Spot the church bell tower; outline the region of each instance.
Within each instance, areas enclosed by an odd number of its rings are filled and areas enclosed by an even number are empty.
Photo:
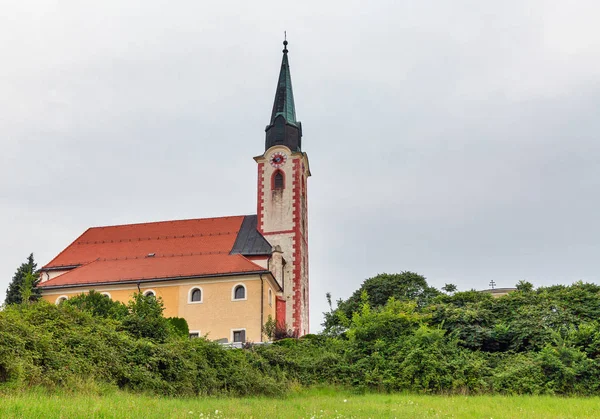
[[[302,126],[296,116],[287,48],[288,42],[284,41],[283,57],[270,121],[266,128],[265,152],[255,159],[258,165],[258,203],[257,207],[258,221],[257,227],[272,246],[280,246],[284,260],[283,277],[278,279],[284,284],[283,298],[285,302],[285,319],[278,318],[279,323],[293,329],[300,335],[309,334],[309,295],[308,250],[307,180],[310,175],[308,156],[301,148]]]

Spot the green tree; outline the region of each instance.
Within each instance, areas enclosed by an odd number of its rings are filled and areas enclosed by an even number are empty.
[[[174,335],[187,338],[189,337],[189,326],[185,318],[175,317],[168,317],[167,320],[169,324]]]
[[[442,288],[443,291],[449,294],[451,294],[457,291],[457,286],[453,284],[445,284]]]
[[[518,291],[525,292],[529,292],[533,291],[533,284],[529,282],[524,280],[520,280],[516,285],[517,292]]]
[[[80,294],[63,302],[64,305],[74,307],[82,311],[90,313],[94,316],[119,320],[125,319],[129,312],[127,306],[120,302],[111,300],[108,296],[92,290],[88,293],[84,294]]]
[[[147,296],[140,293],[135,293],[127,305],[129,312],[122,322],[124,329],[137,338],[148,338],[159,342],[163,342],[170,336],[170,328],[169,321],[163,316],[164,306],[162,299],[151,295]]]
[[[352,314],[360,310],[362,305],[361,295],[366,291],[369,305],[373,308],[383,307],[392,296],[395,300],[402,301],[414,301],[418,307],[423,307],[429,303],[434,297],[440,295],[440,291],[428,285],[425,277],[413,272],[406,271],[398,274],[380,274],[376,276],[365,280],[359,289],[354,292],[346,301],[338,300],[338,304],[336,310],[332,313],[326,314],[324,324],[326,332],[338,326],[342,317],[352,318]]]
[[[21,291],[21,299],[23,303],[27,303],[31,302],[32,297],[33,293],[33,289],[35,285],[36,280],[36,276],[31,272],[27,272],[24,276],[20,291]]]
[[[22,264],[17,270],[14,275],[11,282],[8,287],[6,294],[5,304],[19,304],[23,302],[23,296],[25,295],[29,301],[36,301],[41,297],[41,293],[37,286],[39,279],[37,276],[37,264],[35,263],[33,253],[31,253],[28,257],[26,262]]]

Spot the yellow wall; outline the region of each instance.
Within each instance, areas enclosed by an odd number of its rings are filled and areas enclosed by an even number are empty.
[[[225,338],[232,342],[232,329],[245,329],[247,341],[258,342],[267,338],[261,338],[261,280],[259,275],[249,275],[236,277],[195,279],[150,283],[146,283],[140,287],[141,293],[152,289],[157,296],[162,298],[165,308],[164,317],[182,317],[187,320],[190,331],[197,331],[213,340]],[[277,293],[277,288],[270,275],[263,275],[263,324],[267,321],[270,314],[275,320],[275,301]],[[127,303],[137,290],[137,285],[116,285],[111,287],[103,286],[92,288],[100,292],[108,292],[113,300]],[[88,292],[91,288],[67,288],[59,290],[49,290],[43,291],[43,298],[54,304],[58,298],[63,295],[69,298],[82,293]],[[232,290],[238,284],[243,284],[246,288],[246,300],[232,300]],[[189,302],[189,291],[197,286],[202,289],[202,303]],[[268,301],[268,289],[273,291],[272,306]]]

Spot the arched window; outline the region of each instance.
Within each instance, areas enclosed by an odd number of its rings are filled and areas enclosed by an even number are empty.
[[[57,305],[58,305],[67,300],[68,298],[68,297],[63,295],[63,296],[58,297],[55,302],[56,304]]]
[[[157,296],[156,295],[154,291],[152,290],[148,290],[144,292],[144,296],[153,297]]]
[[[270,288],[268,291],[268,303],[271,307],[272,303],[272,291]]]
[[[233,300],[245,300],[246,298],[246,289],[244,285],[240,284],[234,287],[233,292]]]
[[[274,174],[273,179],[273,189],[276,190],[280,189],[284,189],[285,182],[284,181],[284,176],[282,172],[278,171]]]
[[[110,294],[111,293],[106,292],[102,292],[101,294],[109,298],[110,299],[112,298]]]
[[[202,302],[202,290],[199,288],[193,288],[190,290],[189,297],[189,302],[192,303],[198,303]]]

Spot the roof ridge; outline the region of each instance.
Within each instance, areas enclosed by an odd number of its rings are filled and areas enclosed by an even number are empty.
[[[229,252],[219,251],[213,252],[181,253],[163,254],[158,255],[154,254],[153,255],[149,254],[141,256],[122,257],[114,258],[98,258],[93,262],[100,261],[98,262],[117,261],[129,260],[144,259],[146,258],[151,259],[156,259],[174,257],[204,256],[207,255],[229,255]]]
[[[211,233],[207,234],[199,233],[188,235],[157,236],[151,237],[139,237],[130,239],[108,240],[84,241],[80,241],[72,243],[74,244],[81,245],[96,244],[115,243],[119,243],[141,241],[159,240],[180,239],[184,238],[207,237],[236,234],[239,232],[239,229],[235,231],[228,231],[215,233]]]
[[[211,220],[215,220],[231,218],[237,218],[244,217],[247,215],[231,215],[227,216],[214,217],[200,218],[193,218],[185,219],[167,220],[157,221],[136,223],[122,224],[118,224],[101,226],[97,226],[89,227],[86,231],[94,229],[99,229],[116,227],[133,226],[148,225],[169,223],[174,222],[190,221]]]

